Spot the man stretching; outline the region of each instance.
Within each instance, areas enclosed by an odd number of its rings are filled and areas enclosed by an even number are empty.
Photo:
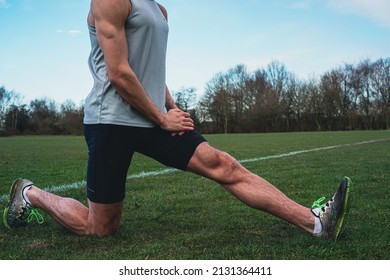
[[[321,205],[317,202],[310,209],[291,200],[269,182],[245,169],[238,161],[229,155],[210,146],[202,135],[194,130],[194,123],[189,114],[177,108],[166,85],[166,53],[168,33],[167,11],[161,5],[152,0],[92,0],[88,20],[91,45],[89,64],[94,81],[94,85],[85,102],[85,137],[88,148],[87,189],[88,207],[73,199],[61,197],[41,190],[29,180],[17,179],[11,186],[9,203],[4,212],[4,222],[7,227],[14,228],[25,226],[32,216],[38,216],[36,208],[42,209],[67,228],[76,234],[105,236],[116,232],[120,222],[125,195],[125,188],[127,173],[134,152],[139,152],[168,166],[187,171],[206,177],[219,183],[229,192],[248,206],[267,212],[299,227],[313,235],[337,239],[341,231],[347,207],[351,182],[346,176],[332,198],[326,203]]]

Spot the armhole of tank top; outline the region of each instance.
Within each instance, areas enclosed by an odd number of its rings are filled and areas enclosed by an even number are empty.
[[[133,14],[134,12],[134,1],[132,0],[128,0],[131,6],[131,8],[130,6],[131,10],[128,16],[129,19]]]
[[[96,32],[96,30],[95,25],[90,24],[87,20],[87,25],[89,29]]]
[[[168,15],[167,11],[164,6],[163,6],[157,2],[155,2],[161,13],[166,21],[168,21]]]

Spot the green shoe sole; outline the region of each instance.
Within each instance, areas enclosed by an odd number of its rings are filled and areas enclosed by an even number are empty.
[[[347,185],[344,202],[343,205],[343,210],[336,225],[335,236],[335,240],[337,240],[341,233],[343,229],[345,217],[348,215],[350,207],[350,195],[351,191],[352,183],[351,179],[347,177],[344,178],[347,180]]]
[[[16,186],[20,179],[16,179],[11,186],[9,192],[9,199],[7,203],[7,207],[4,209],[3,214],[3,222],[5,226],[9,229],[13,229],[12,228],[9,224],[8,221],[9,203],[14,199],[15,195],[15,190]]]

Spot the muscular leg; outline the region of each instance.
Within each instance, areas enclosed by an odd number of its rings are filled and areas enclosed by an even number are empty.
[[[75,200],[70,198],[64,198],[44,191],[34,186],[27,192],[30,201],[34,207],[42,209],[64,226],[73,232],[82,235],[94,235],[103,236],[115,233],[119,225],[120,220],[123,207],[123,202],[107,205],[94,203],[89,200],[89,207],[87,207]]]
[[[187,170],[213,180],[219,183],[228,191],[244,203],[251,207],[267,212],[297,226],[311,233],[313,232],[314,224],[314,217],[310,209],[299,204],[290,199],[274,186],[262,178],[250,172],[246,169],[236,160],[228,154],[215,149],[205,142],[199,145],[189,163]]]

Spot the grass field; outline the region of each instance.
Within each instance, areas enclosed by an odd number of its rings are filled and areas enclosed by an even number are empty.
[[[329,197],[336,189],[342,176],[349,176],[353,182],[353,204],[346,222],[346,229],[337,242],[313,238],[301,230],[281,220],[243,205],[215,183],[188,173],[166,171],[166,167],[137,154],[129,172],[124,213],[119,231],[115,236],[106,238],[80,237],[70,233],[45,214],[45,223],[41,225],[35,223],[24,229],[10,231],[0,224],[0,259],[93,259],[116,259],[121,260],[142,259],[215,259],[228,260],[275,259],[279,260],[332,259],[362,259],[367,260],[390,259],[390,222],[389,218],[390,178],[390,130],[362,132],[295,133],[219,135],[206,136],[210,143],[240,159],[247,168],[270,181],[293,199],[309,207],[315,199],[325,195]],[[84,139],[80,137],[35,136],[0,138],[0,205],[3,210],[6,203],[6,195],[13,180],[18,177],[29,178],[42,188],[63,187],[54,189],[58,194],[75,198],[85,203],[84,187],[79,187],[85,179],[87,153]]]

